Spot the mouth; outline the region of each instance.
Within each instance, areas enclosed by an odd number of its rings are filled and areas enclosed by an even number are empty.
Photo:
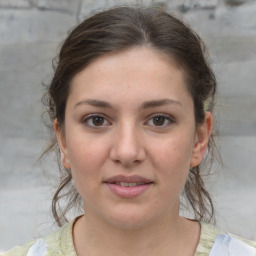
[[[150,183],[138,182],[130,182],[132,183],[124,182],[117,182],[115,183],[111,183],[117,185],[118,185],[122,187],[133,187],[143,185],[148,184]]]
[[[118,175],[120,176],[115,176],[108,179],[104,181],[104,184],[107,185],[108,189],[117,196],[119,197],[126,198],[132,198],[137,197],[146,192],[154,183],[150,180],[140,176],[126,176]]]
[[[149,183],[153,183],[153,181],[148,179],[141,176],[136,175],[130,176],[118,175],[109,178],[105,180],[104,179],[104,183],[110,183],[119,185],[124,186],[129,186],[126,184],[132,184],[132,186],[137,185],[145,184]]]

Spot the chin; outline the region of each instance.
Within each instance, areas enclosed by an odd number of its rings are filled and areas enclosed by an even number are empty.
[[[148,223],[152,222],[154,218],[154,216],[148,212],[143,211],[135,208],[136,209],[130,209],[126,207],[125,207],[121,210],[112,212],[111,217],[110,215],[107,221],[108,221],[114,226],[120,229],[130,230],[134,230],[143,228],[143,227],[148,225]]]

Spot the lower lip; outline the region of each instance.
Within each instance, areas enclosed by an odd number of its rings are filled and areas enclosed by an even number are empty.
[[[143,193],[153,185],[153,183],[143,184],[145,185],[140,185],[132,187],[123,187],[119,185],[115,184],[107,183],[105,183],[112,192],[120,197],[127,198],[131,198],[136,197],[142,194]]]

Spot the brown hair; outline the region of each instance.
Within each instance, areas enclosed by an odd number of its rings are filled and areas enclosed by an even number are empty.
[[[216,79],[208,63],[205,53],[205,47],[199,36],[190,28],[181,21],[170,14],[158,9],[147,8],[117,7],[112,9],[98,13],[87,19],[80,24],[71,32],[62,45],[55,67],[55,71],[54,76],[46,94],[44,95],[43,100],[47,106],[51,124],[56,117],[61,127],[65,121],[65,109],[71,82],[73,77],[90,63],[98,57],[111,52],[119,52],[132,47],[145,45],[159,50],[174,59],[185,71],[188,89],[193,99],[196,125],[204,122],[205,110],[212,112],[214,103],[214,97],[216,89]],[[66,215],[68,211],[81,202],[80,196],[78,194],[71,181],[72,177],[70,170],[65,170],[60,163],[60,151],[56,139],[53,134],[53,140],[46,152],[55,149],[58,155],[59,167],[61,174],[61,178],[59,186],[53,198],[52,205],[52,210],[54,218],[59,226],[66,222]],[[184,190],[184,195],[187,201],[192,208],[196,219],[210,222],[214,217],[214,207],[210,196],[205,187],[202,177],[202,163],[201,165],[191,169]],[[211,137],[208,147],[208,159],[212,162],[213,137]],[[59,201],[63,197],[68,198],[65,207],[60,207]]]

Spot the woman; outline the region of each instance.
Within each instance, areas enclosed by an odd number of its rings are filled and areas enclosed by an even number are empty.
[[[53,212],[60,229],[46,237],[11,250],[4,256],[17,255],[39,256],[68,255],[88,256],[107,255],[174,255],[178,256],[205,255],[256,255],[256,243],[236,238],[207,223],[214,221],[214,211],[212,202],[201,177],[207,159],[211,162],[213,140],[212,136],[213,120],[212,114],[216,87],[216,80],[204,54],[203,44],[198,36],[186,25],[171,15],[161,11],[151,9],[120,7],[99,13],[86,20],[74,29],[65,41],[60,51],[57,67],[47,95],[49,113],[57,139],[50,145],[50,149],[56,146],[64,172],[60,185],[53,199]],[[64,226],[66,212],[81,198],[85,213]],[[194,213],[194,218],[190,219],[180,216],[180,196],[185,197]],[[66,194],[70,195],[66,208],[60,210],[59,199]]]

